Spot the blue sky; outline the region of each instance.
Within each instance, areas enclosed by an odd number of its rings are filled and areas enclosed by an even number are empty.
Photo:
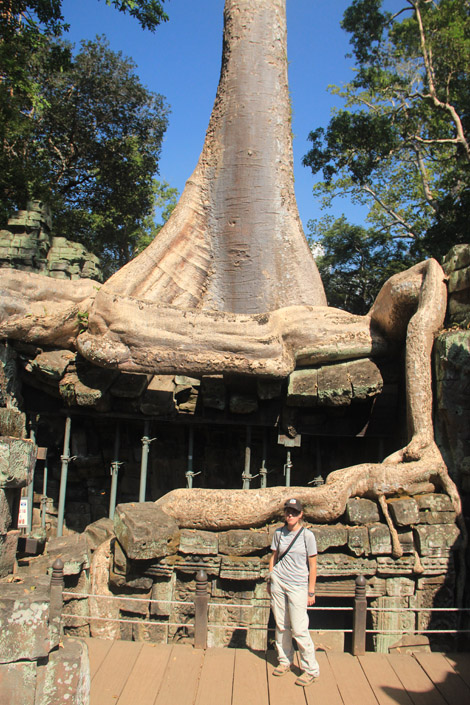
[[[136,20],[107,6],[104,0],[63,0],[63,14],[70,27],[67,38],[78,45],[81,39],[92,39],[98,34],[103,34],[108,38],[111,48],[133,58],[142,83],[152,90],[164,95],[171,108],[170,123],[164,141],[160,163],[160,177],[182,191],[197,162],[203,143],[218,83],[221,57],[224,0],[167,0],[164,5],[171,21],[158,27],[154,33],[142,30]],[[300,162],[310,146],[307,137],[310,130],[327,125],[332,107],[341,103],[326,90],[329,84],[343,84],[353,76],[353,60],[344,56],[350,49],[348,36],[339,26],[344,11],[352,0],[287,0],[289,79],[293,108],[295,190],[301,218],[306,230],[308,220],[323,215],[312,195],[313,175]],[[338,201],[334,213],[338,218],[344,211],[352,221],[362,223],[364,212],[354,208],[344,201]]]

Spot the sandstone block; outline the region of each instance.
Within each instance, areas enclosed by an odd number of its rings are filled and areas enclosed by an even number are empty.
[[[461,291],[455,292],[449,296],[448,305],[448,313],[450,316],[452,322],[457,322],[466,318],[470,312],[470,289],[465,289]]]
[[[455,522],[456,515],[454,511],[446,512],[435,511],[429,510],[420,511],[420,517],[419,522],[423,524],[454,524]]]
[[[389,556],[377,556],[377,574],[382,576],[395,575],[401,576],[406,575],[410,575],[414,573],[415,561],[414,556],[406,556],[396,559]]]
[[[156,617],[169,616],[171,609],[171,602],[176,579],[176,573],[173,573],[168,579],[162,578],[153,584],[151,595],[150,612],[151,616]]]
[[[374,638],[377,652],[382,653],[388,653],[388,648],[397,641],[397,633],[393,634],[386,633],[388,631],[405,632],[409,632],[415,630],[415,617],[414,613],[405,611],[408,606],[406,598],[396,597],[381,597],[376,600],[372,606],[381,609],[392,610],[394,611],[372,612],[372,618],[373,628],[385,633],[376,634]]]
[[[437,524],[433,525],[420,525],[415,527],[414,531],[418,550],[421,556],[438,557],[445,557],[449,551],[455,548],[460,535],[460,531],[456,525],[442,524],[444,525]]]
[[[128,559],[122,547],[119,542],[116,538],[111,538],[111,551],[113,559],[112,561],[112,565],[114,573],[122,576],[126,576],[128,571]]]
[[[12,530],[0,535],[0,578],[4,577],[12,573],[15,564],[18,540],[20,534],[19,530]]]
[[[86,536],[82,534],[76,534],[72,535],[59,537],[52,537],[47,544],[47,561],[51,567],[56,558],[61,558],[64,564],[64,576],[71,575],[76,575],[90,567],[90,555]]]
[[[70,705],[88,705],[90,689],[90,671],[87,645],[84,641],[72,639],[64,639],[63,646],[51,653],[47,664],[39,666],[37,677],[37,687],[35,705],[56,705],[61,702]]]
[[[443,267],[446,274],[450,274],[452,271],[464,268],[470,264],[470,246],[467,244],[459,244],[452,247],[443,259]]]
[[[13,494],[14,490],[8,489],[0,489],[0,535],[6,534],[12,522],[12,507],[14,498]]]
[[[174,570],[193,576],[201,568],[207,571],[211,576],[219,575],[221,560],[221,556],[207,555],[181,555],[179,554],[175,556],[171,555],[154,563],[145,569],[145,575],[158,578],[171,576]]]
[[[228,556],[222,556],[220,567],[220,577],[223,578],[235,580],[254,580],[259,579],[261,563],[260,558],[256,557]]]
[[[349,406],[353,395],[348,363],[339,363],[325,366],[318,369],[318,404],[328,406]]]
[[[25,578],[22,583],[8,583],[2,584],[0,603],[0,623],[2,627],[0,631],[0,663],[6,663],[23,660],[29,661],[47,657],[51,649],[58,644],[58,634],[50,623],[49,617],[50,595],[50,580],[46,577],[35,578]]]
[[[460,269],[454,271],[449,275],[448,284],[448,291],[452,293],[464,290],[470,288],[470,267],[467,266]]]
[[[402,498],[400,499],[396,499],[388,500],[387,503],[389,511],[396,525],[401,526],[407,526],[417,524],[419,520],[419,510],[417,502],[412,498]]]
[[[217,555],[218,551],[218,535],[214,532],[184,529],[182,529],[180,535],[179,553],[192,554]]]
[[[318,554],[317,567],[318,576],[356,576],[360,574],[367,575],[375,575],[377,568],[377,563],[375,559],[357,558],[343,554],[329,553]]]
[[[380,521],[380,517],[377,504],[371,500],[360,498],[353,498],[348,500],[346,508],[346,518],[349,524],[368,524]]]
[[[150,603],[151,588],[144,591],[140,590],[136,591],[132,596],[126,597],[122,597],[119,602],[120,611],[128,613],[132,615],[139,615],[143,617],[148,616]]]
[[[398,538],[404,553],[407,554],[413,554],[415,549],[413,531],[411,530],[406,531],[402,530],[398,532]]]
[[[23,487],[27,485],[31,482],[32,474],[36,459],[37,448],[32,440],[9,437],[0,437],[0,488]]]
[[[391,536],[388,527],[383,524],[377,524],[369,527],[369,532],[370,550],[373,555],[391,554],[392,550]]]
[[[230,530],[218,533],[219,541],[219,553],[228,555],[241,556],[248,555],[257,551],[268,548],[271,542],[268,532],[244,530]]]
[[[348,529],[348,549],[357,556],[370,553],[370,547],[369,532],[367,526],[355,526]]]
[[[174,395],[175,390],[174,377],[170,375],[157,375],[152,377],[142,398],[140,405],[142,413],[146,414],[169,415],[173,415],[176,411]]]
[[[114,527],[113,520],[107,517],[104,517],[92,523],[87,526],[84,532],[87,538],[89,549],[93,552],[102,543],[110,538],[114,535]]]
[[[26,435],[26,415],[25,413],[13,408],[0,408],[0,436],[9,436],[17,438],[24,438]]]
[[[37,668],[36,662],[31,662],[23,661],[21,662],[0,664],[0,695],[2,703],[10,705],[34,705],[35,701],[36,674]]]
[[[449,496],[445,494],[441,494],[429,493],[430,494],[416,495],[414,499],[415,499],[420,510],[429,510],[437,512],[446,512],[453,511],[453,507],[452,502]]]
[[[315,367],[314,369],[296,370],[289,375],[288,389],[287,394],[287,403],[289,406],[310,407],[318,405],[318,371]]]
[[[41,378],[44,382],[52,384],[58,384],[69,364],[75,360],[76,355],[70,351],[64,350],[56,350],[54,351],[44,352],[39,354],[27,364],[25,369],[32,374]]]
[[[352,384],[353,399],[364,400],[369,397],[377,395],[383,389],[383,380],[381,372],[375,363],[367,358],[348,362],[348,370]]]
[[[348,532],[345,526],[339,525],[316,525],[311,527],[316,539],[318,552],[321,553],[334,546],[344,546],[348,541]]]
[[[176,553],[179,542],[179,532],[177,523],[152,502],[135,503],[121,504],[117,506],[114,519],[114,527],[116,536],[125,551],[128,558],[139,560],[146,560],[163,557]]]
[[[387,595],[391,597],[406,597],[410,596],[414,594],[416,585],[414,580],[408,578],[402,577],[398,577],[396,578],[388,578],[386,581],[386,587]]]

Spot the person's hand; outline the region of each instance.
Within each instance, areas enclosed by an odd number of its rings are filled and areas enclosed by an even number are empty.
[[[314,605],[315,603],[315,594],[311,595],[313,596],[309,595],[308,596],[307,605],[310,606]]]

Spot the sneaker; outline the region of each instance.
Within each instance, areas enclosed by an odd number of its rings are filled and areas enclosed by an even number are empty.
[[[304,687],[306,687],[310,685],[316,681],[320,677],[317,675],[309,674],[305,672],[304,672],[296,679],[295,684]]]
[[[272,674],[275,676],[282,676],[289,672],[291,669],[291,664],[280,664],[273,670]]]

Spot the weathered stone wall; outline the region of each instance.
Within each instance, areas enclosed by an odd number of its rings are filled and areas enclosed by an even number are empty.
[[[50,580],[46,575],[31,577],[24,575],[19,582],[0,582],[1,597],[0,604],[0,686],[2,703],[13,705],[48,705],[61,702],[73,705],[89,705],[90,680],[88,652],[85,642],[67,639],[61,641],[60,620],[53,610],[50,587]]]
[[[436,434],[450,472],[462,495],[465,517],[470,518],[470,329],[470,245],[458,245],[451,249],[444,261],[444,267],[448,280],[449,299],[446,328],[436,340],[434,354],[436,384],[435,399],[435,420]]]
[[[99,259],[94,255],[87,251],[85,247],[64,237],[54,236],[51,231],[51,216],[49,208],[37,200],[28,204],[27,210],[20,210],[10,217],[7,227],[0,231],[0,268],[5,267],[44,274],[51,277],[61,279],[69,279],[88,278],[102,281]]]
[[[66,562],[66,591],[78,594],[66,596],[66,631],[75,635],[91,635],[160,642],[174,642],[193,638],[195,575],[201,567],[207,571],[209,579],[209,646],[246,645],[252,649],[266,648],[269,604],[265,581],[275,523],[256,530],[206,531],[181,529],[154,504],[149,502],[117,505],[113,536],[109,520],[102,520],[86,530],[88,546],[94,553],[91,560],[82,537],[68,537],[49,542],[48,555],[20,560],[19,574],[45,570],[59,549]],[[317,640],[328,648],[344,648],[346,630],[351,628],[351,614],[328,613],[323,607],[330,605],[352,605],[355,579],[360,573],[366,577],[370,607],[382,609],[398,608],[396,612],[374,612],[368,628],[398,633],[375,635],[368,646],[384,653],[404,635],[418,629],[455,628],[457,624],[455,613],[444,614],[407,610],[434,607],[454,607],[455,601],[456,565],[460,539],[451,502],[446,495],[433,493],[388,499],[388,508],[398,532],[403,551],[402,558],[393,558],[390,533],[377,502],[357,498],[349,501],[345,514],[336,525],[311,525],[318,542],[318,611],[312,614],[311,627],[317,634]],[[435,648],[455,648],[455,639],[428,635]],[[114,596],[117,600],[80,597],[78,593]],[[333,626],[340,631],[334,637],[323,630]]]

